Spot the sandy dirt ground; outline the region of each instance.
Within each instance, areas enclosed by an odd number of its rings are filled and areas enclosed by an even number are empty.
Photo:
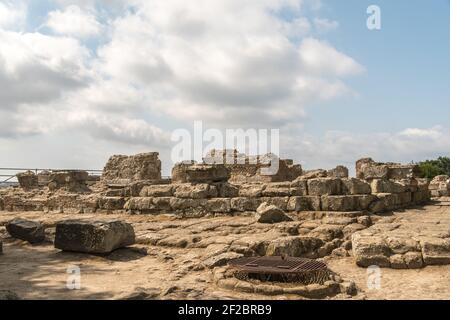
[[[68,215],[47,215],[40,213],[12,213],[0,212],[0,238],[3,242],[3,253],[0,257],[0,290],[11,290],[23,299],[301,299],[297,296],[285,296],[269,297],[253,294],[246,294],[220,289],[213,285],[211,269],[197,269],[193,267],[198,257],[206,255],[205,248],[194,248],[160,247],[142,243],[125,249],[118,250],[107,256],[98,256],[75,253],[65,253],[54,248],[51,239],[54,223],[59,220],[75,217]],[[380,278],[380,286],[377,290],[368,288],[368,274],[366,269],[357,267],[352,257],[326,258],[329,268],[346,280],[354,280],[359,290],[358,295],[352,299],[450,299],[450,266],[431,266],[418,270],[403,270],[381,269]],[[3,224],[14,217],[19,217],[42,221],[48,226],[49,242],[37,245],[33,245],[8,237]],[[139,234],[140,226],[146,226],[164,222],[172,222],[170,217],[125,216],[109,215],[102,218],[120,218],[132,222]],[[80,268],[81,290],[69,290],[66,283],[72,279],[70,272],[74,267]],[[220,218],[219,224],[232,219],[237,223],[235,218]],[[348,299],[350,296],[338,295],[332,299]],[[103,216],[95,215],[99,220]]]

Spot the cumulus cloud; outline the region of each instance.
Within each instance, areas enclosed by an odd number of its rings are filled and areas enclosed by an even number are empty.
[[[314,21],[314,25],[317,31],[320,32],[324,33],[327,32],[337,29],[339,27],[339,23],[336,21],[323,18],[315,18]]]
[[[312,136],[305,133],[297,133],[295,141],[288,136],[284,137],[285,148],[289,145],[290,155],[295,154],[295,158],[303,162],[306,168],[330,168],[338,164],[343,164],[348,166],[353,170],[355,161],[360,158],[367,157],[372,157],[376,160],[406,163],[413,161],[417,162],[428,159],[434,159],[440,156],[449,155],[450,151],[450,140],[447,138],[450,133],[450,128],[442,126],[437,126],[430,128],[410,128],[396,132],[384,132],[360,133],[341,131],[328,131],[322,136]]]
[[[181,0],[152,1],[134,0],[130,1],[54,0],[58,7],[48,15],[45,25],[52,30],[52,34],[42,34],[42,30],[31,32],[0,31],[0,86],[6,90],[0,91],[0,138],[82,132],[96,139],[133,146],[145,146],[157,149],[167,147],[170,129],[192,124],[193,120],[199,119],[219,128],[239,126],[244,127],[274,127],[281,128],[300,123],[310,104],[354,94],[345,81],[364,72],[365,68],[351,57],[337,50],[332,44],[313,37],[310,30],[319,26],[331,28],[333,22],[326,20],[311,20],[303,15],[305,5],[319,11],[320,1],[304,0],[252,0],[243,2],[238,0],[198,0],[194,3]],[[96,40],[98,47],[87,47],[89,38]],[[281,14],[287,10],[293,15],[288,20]]]
[[[24,26],[26,21],[27,13],[27,8],[24,2],[20,1],[8,1],[0,0],[0,29],[4,29],[6,30],[10,29],[15,30],[21,30]]]
[[[48,14],[48,18],[45,25],[51,29],[57,34],[68,35],[76,37],[85,38],[96,36],[101,32],[102,26],[97,20],[95,14],[88,11],[84,11],[79,7],[75,5],[70,5],[62,11],[60,10],[53,11]]]

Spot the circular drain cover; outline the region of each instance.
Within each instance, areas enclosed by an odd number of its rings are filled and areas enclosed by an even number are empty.
[[[282,257],[269,256],[265,257],[247,257],[231,260],[228,264],[231,268],[235,270],[235,277],[242,280],[255,279],[263,281],[282,282],[293,283],[298,282],[306,284],[317,283],[321,284],[330,279],[331,273],[325,263],[309,259],[292,257]]]

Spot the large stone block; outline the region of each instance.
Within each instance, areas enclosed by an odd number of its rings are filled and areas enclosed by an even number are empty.
[[[124,209],[131,211],[140,211],[144,213],[149,212],[156,209],[155,205],[154,205],[151,197],[134,197],[130,199],[129,199],[124,206]]]
[[[30,171],[25,172],[17,174],[17,179],[21,188],[25,190],[28,190],[39,187],[38,177],[36,174]]]
[[[349,171],[347,167],[343,166],[337,166],[336,168],[332,169],[327,172],[327,176],[331,178],[348,178],[349,176]]]
[[[311,196],[334,195],[340,195],[342,191],[341,188],[341,180],[334,178],[319,178],[317,179],[312,179],[308,180],[308,194]]]
[[[112,182],[120,180],[125,180],[129,182],[144,180],[161,180],[161,162],[159,159],[159,154],[155,152],[156,153],[147,153],[130,156],[116,155],[111,157],[108,161],[103,171],[102,180]]]
[[[204,199],[191,199],[175,198],[171,198],[170,201],[170,205],[172,209],[176,211],[181,210],[181,211],[200,207],[205,207],[208,200]]]
[[[292,196],[294,197],[290,197],[288,202],[287,211],[294,211],[298,212],[303,211],[321,211],[321,198],[318,196]]]
[[[439,265],[450,264],[450,239],[432,238],[421,239],[422,253],[424,262],[428,265]]]
[[[239,196],[239,187],[235,185],[228,183],[219,183],[215,185],[218,191],[218,197],[223,198],[234,198]]]
[[[264,197],[260,198],[262,202],[266,202],[270,205],[273,205],[281,209],[282,210],[287,211],[287,206],[289,201],[289,197]]]
[[[395,182],[391,180],[381,179],[374,179],[371,183],[371,185],[372,193],[376,194],[377,193],[402,193],[407,191],[407,188],[402,184]]]
[[[390,267],[391,262],[389,257],[393,254],[385,241],[382,237],[370,236],[368,237],[360,234],[360,233],[356,233],[352,235],[352,242],[353,254],[357,265],[361,267],[369,267],[375,265],[382,267]]]
[[[259,206],[262,202],[261,199],[257,198],[250,198],[239,197],[235,198],[231,198],[231,205],[232,211],[242,212],[251,211],[256,211]]]
[[[175,183],[206,183],[223,182],[227,182],[230,178],[230,171],[225,165],[221,164],[199,164],[193,163],[189,164],[185,163],[179,163],[181,164],[176,164],[172,171],[172,181]]]
[[[176,198],[180,198],[203,199],[210,198],[214,198],[218,196],[217,188],[213,185],[207,184],[181,184],[176,187],[174,194]]]
[[[83,193],[90,192],[90,190],[87,185],[87,181],[89,176],[88,172],[84,171],[55,171],[50,174],[49,179],[48,188],[52,191],[63,189],[69,192],[79,193]]]
[[[70,220],[61,222],[56,225],[55,244],[55,248],[67,251],[102,254],[110,253],[114,250],[131,245],[135,243],[135,235],[133,227],[129,224],[122,221],[91,221]]]
[[[324,211],[334,211],[338,212],[355,211],[357,210],[356,200],[355,196],[326,196],[326,195],[321,197],[322,209]]]
[[[343,178],[345,179],[341,179],[341,183],[342,191],[343,194],[352,195],[367,194],[371,194],[371,186],[366,182],[360,179],[352,178]]]
[[[309,256],[317,251],[321,247],[323,246],[324,242],[320,239],[312,237],[296,236],[292,237],[285,237],[274,240],[269,243],[266,250],[266,256],[281,256],[285,255],[293,257],[300,257]]]
[[[290,187],[291,192],[291,196],[307,196],[308,194],[308,185],[307,180],[302,178],[303,177],[299,177],[291,183],[291,189]]]
[[[221,198],[217,198],[215,199],[211,199],[206,202],[205,207],[206,210],[211,213],[227,213],[231,212],[231,200],[229,199]]]
[[[43,226],[38,222],[31,221],[17,218],[7,223],[6,228],[7,232],[14,238],[22,240],[27,241],[32,244],[43,242],[45,239],[45,230]]]
[[[99,197],[98,200],[98,207],[99,209],[111,211],[116,210],[123,210],[124,208],[125,202],[126,204],[125,198],[121,197]]]
[[[239,192],[239,196],[242,197],[256,198],[261,197],[266,186],[265,184],[245,184],[240,186]]]
[[[148,186],[144,186],[141,191],[140,194],[141,197],[172,197],[173,195],[173,191],[174,187],[171,185],[152,185]]]
[[[284,183],[268,183],[262,193],[263,197],[279,197],[290,196],[291,192],[291,184],[290,182],[286,182]]]

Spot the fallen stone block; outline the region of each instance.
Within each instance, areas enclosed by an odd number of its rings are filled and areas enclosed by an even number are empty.
[[[56,225],[55,244],[55,248],[66,251],[102,254],[110,253],[114,250],[135,244],[135,235],[133,227],[128,223],[121,221],[91,221],[69,220],[60,222]]]
[[[336,168],[332,169],[327,172],[327,176],[331,178],[348,178],[349,176],[349,171],[347,167],[343,166],[337,166]]]
[[[334,195],[341,195],[341,180],[333,178],[319,178],[317,179],[312,179],[308,180],[308,194],[311,196]]]
[[[270,205],[266,203],[263,203],[258,207],[256,217],[257,222],[262,223],[267,223],[271,224],[276,223],[287,221],[292,221],[292,219],[288,216],[279,208],[273,205]]]
[[[27,241],[32,244],[40,243],[45,240],[45,230],[43,226],[38,222],[31,221],[17,218],[7,223],[6,229],[10,235],[14,238],[22,240]]]

